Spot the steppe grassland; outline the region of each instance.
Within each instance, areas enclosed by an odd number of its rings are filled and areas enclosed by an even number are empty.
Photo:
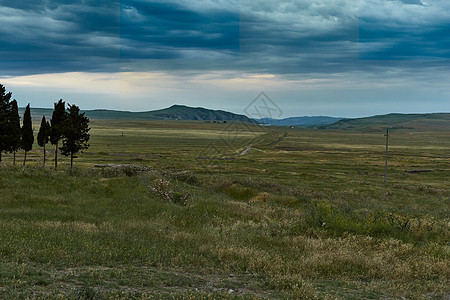
[[[60,172],[40,170],[42,153],[36,145],[27,168],[11,168],[11,156],[5,156],[0,169],[0,225],[0,296],[64,298],[110,297],[235,298],[245,297],[326,299],[395,298],[445,298],[449,296],[449,164],[450,134],[446,132],[423,132],[400,129],[391,133],[388,184],[383,184],[385,136],[381,133],[257,127],[197,122],[155,122],[93,121],[91,148],[76,159],[76,174],[69,176],[67,159],[61,157]],[[94,164],[122,162],[122,132],[124,132],[126,162],[145,166],[151,169],[110,170],[93,168]],[[406,169],[433,169],[429,173],[408,174]],[[238,156],[248,145],[253,147],[245,156]]]

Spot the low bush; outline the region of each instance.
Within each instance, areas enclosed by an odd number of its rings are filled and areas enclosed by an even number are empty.
[[[220,186],[218,191],[227,195],[237,200],[249,200],[254,197],[258,194],[256,190],[236,184],[227,185],[229,184]]]
[[[403,216],[390,212],[379,210],[356,209],[343,206],[338,206],[334,205],[329,201],[325,199],[323,200],[313,200],[306,208],[310,224],[314,226],[322,227],[340,233],[347,232],[374,236],[399,233],[406,233],[410,231],[411,227],[411,220]]]
[[[150,192],[156,197],[161,200],[179,205],[186,206],[187,202],[191,197],[191,195],[181,187],[177,185],[173,184],[167,180],[163,179],[155,179],[149,187]]]
[[[251,198],[249,202],[254,203],[265,203],[269,201],[270,199],[270,194],[266,192],[263,192]]]
[[[171,172],[167,173],[167,176],[172,179],[186,183],[190,185],[199,186],[201,185],[201,181],[199,177],[193,172],[189,171],[182,171],[180,172]]]
[[[104,177],[117,177],[124,176],[133,177],[141,174],[146,172],[150,170],[148,167],[132,164],[120,165],[122,164],[107,164],[105,165],[95,165],[95,167],[100,169],[101,171],[101,175]]]

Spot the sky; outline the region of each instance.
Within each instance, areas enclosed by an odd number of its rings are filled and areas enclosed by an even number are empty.
[[[86,109],[101,108],[134,111],[144,111],[164,108],[176,104],[225,110],[250,115],[248,107],[259,108],[262,101],[277,109],[268,110],[265,116],[277,118],[322,115],[341,117],[359,117],[396,112],[409,113],[450,112],[450,1],[446,0],[170,0],[99,0],[22,0],[18,1],[0,0],[0,82],[18,101],[20,106],[51,107],[60,98]]]

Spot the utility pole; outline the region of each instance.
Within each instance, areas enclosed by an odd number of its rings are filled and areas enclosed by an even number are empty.
[[[122,131],[122,152],[123,160],[123,164],[125,164],[125,158],[124,143],[124,134]]]
[[[385,168],[384,183],[388,182],[387,181],[387,171],[388,155],[388,150],[389,134],[388,129],[386,129],[386,135],[385,133],[386,139],[386,147],[385,164]]]

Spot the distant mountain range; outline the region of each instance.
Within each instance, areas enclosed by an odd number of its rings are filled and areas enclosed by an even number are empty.
[[[283,119],[272,119],[268,118],[260,119],[251,119],[244,115],[236,114],[227,111],[206,109],[199,107],[190,107],[182,105],[173,105],[171,107],[159,110],[142,112],[133,112],[102,109],[88,110],[84,110],[87,117],[94,120],[105,120],[109,119],[114,120],[190,120],[213,121],[237,121],[251,123],[256,123],[281,126],[299,126],[303,127],[319,125],[325,125],[333,123],[343,118],[337,118],[324,116],[304,117],[294,117]],[[34,120],[40,120],[44,114],[48,119],[52,116],[53,109],[43,108],[31,108],[32,116]],[[25,108],[19,108],[19,113],[23,114]]]
[[[184,120],[216,121],[235,121],[252,123],[256,123],[256,121],[247,117],[247,116],[220,110],[214,110],[197,107],[195,108],[182,105],[173,105],[171,107],[159,110],[142,112],[133,112],[101,109],[89,110],[82,110],[88,118],[102,120]],[[40,119],[44,115],[48,118],[52,116],[53,109],[41,108],[31,108],[31,111],[33,119]],[[23,114],[25,108],[20,108],[18,113]]]
[[[311,127],[321,129],[331,129],[380,132],[387,128],[396,129],[444,130],[450,130],[450,113],[416,114],[390,114],[361,118],[347,119],[323,116],[306,117],[294,117],[283,119],[272,119],[268,118],[260,119],[251,119],[244,115],[236,114],[220,110],[214,110],[197,107],[195,108],[182,105],[174,105],[168,108],[159,110],[142,112],[132,112],[101,109],[91,110],[84,110],[87,117],[94,120],[191,120],[216,122],[233,121],[264,124],[278,126],[290,126]],[[36,121],[40,121],[43,115],[50,119],[54,109],[40,108],[31,108],[32,117]],[[25,108],[19,108],[19,113],[23,114]]]
[[[317,126],[316,128],[323,129],[332,129],[379,132],[388,129],[396,130],[397,129],[408,129],[429,130],[450,131],[450,113],[413,114],[405,114],[393,113],[391,114],[368,117],[351,119],[344,119],[328,125]]]

